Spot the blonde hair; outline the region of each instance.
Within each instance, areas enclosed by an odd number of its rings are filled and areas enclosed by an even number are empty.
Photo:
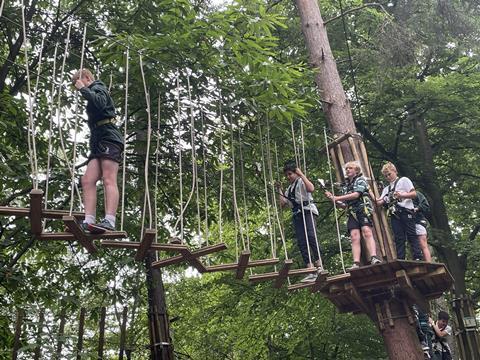
[[[81,78],[87,78],[93,81],[95,79],[92,73],[89,69],[83,69],[75,72],[76,73],[71,77],[72,84],[75,84],[77,80],[78,80]]]
[[[381,170],[382,174],[384,174],[386,172],[393,171],[397,173],[397,170],[394,164],[390,162],[388,162],[384,164]]]
[[[361,173],[362,170],[359,162],[357,161],[350,161],[344,164],[344,169],[348,168],[346,167],[350,167],[354,168],[357,174]]]

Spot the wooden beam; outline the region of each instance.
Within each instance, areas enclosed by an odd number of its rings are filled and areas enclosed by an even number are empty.
[[[276,258],[272,258],[270,259],[265,259],[257,260],[253,260],[248,263],[248,267],[250,268],[251,267],[261,266],[274,265],[278,263],[280,259]]]
[[[265,273],[252,275],[249,276],[249,281],[254,283],[257,282],[266,281],[276,279],[279,275],[279,273],[277,272],[269,272]]]
[[[177,264],[185,260],[184,259],[183,253],[182,255],[178,255],[170,257],[166,259],[159,260],[152,263],[152,268],[162,268],[171,265]]]
[[[200,273],[206,273],[207,271],[206,267],[205,267],[197,257],[202,255],[197,255],[187,249],[180,251],[182,258],[182,260],[185,260],[188,264],[196,269]]]
[[[236,279],[243,279],[246,270],[249,262],[250,255],[251,255],[250,251],[246,250],[243,250],[241,254],[239,259],[237,268],[236,273]]]
[[[227,248],[225,243],[220,243],[213,245],[204,247],[200,249],[196,250],[192,252],[186,247],[179,249],[180,255],[175,256],[165,259],[153,262],[152,265],[153,268],[157,268],[164,267],[175,264],[185,261],[190,265],[196,268],[201,274],[209,271],[198,258],[198,257],[223,250]]]
[[[377,322],[378,325],[380,330],[381,331],[385,330],[385,328],[383,316],[381,310],[380,304],[379,303],[375,303],[375,308],[378,321]]]
[[[37,234],[36,238],[39,240],[50,241],[72,241],[76,240],[75,235],[69,232],[50,233],[46,232],[48,233],[43,233]],[[128,237],[127,236],[126,232],[120,231],[111,231],[101,234],[85,234],[86,237],[91,240],[104,239],[115,239]],[[114,242],[121,243],[119,240]]]
[[[213,272],[226,271],[233,270],[237,269],[238,265],[238,263],[231,263],[227,264],[222,264],[207,266],[206,268],[208,273],[209,272]]]
[[[289,274],[290,267],[292,266],[293,262],[291,259],[288,259],[284,261],[284,266],[280,270],[278,274],[278,276],[273,284],[274,288],[281,288],[286,279]]]
[[[152,229],[146,229],[143,234],[143,238],[134,257],[135,261],[142,261],[145,257],[147,252],[151,247],[152,244],[155,239],[156,235],[156,230]]]
[[[353,284],[350,282],[345,285],[345,287],[349,294],[350,298],[351,301],[364,313],[368,316],[371,317],[371,310],[367,304],[366,304],[361,296]]]
[[[107,248],[115,248],[134,249],[138,249],[140,246],[140,242],[128,241],[103,240],[102,240],[101,242],[101,246]],[[156,250],[170,252],[179,252],[180,250],[187,249],[187,246],[183,245],[167,244],[152,243],[150,247],[151,249]]]
[[[0,215],[22,217],[26,217],[30,216],[30,208],[24,207],[20,207],[0,206]],[[69,211],[63,210],[47,209],[43,209],[41,213],[41,218],[52,219],[62,219],[62,217],[70,214]],[[84,218],[84,213],[80,212],[73,212],[71,215],[80,220]]]
[[[386,313],[386,317],[388,321],[390,327],[393,328],[394,326],[394,319],[393,319],[391,310],[390,305],[388,301],[389,300],[384,300],[384,305]]]
[[[317,273],[317,277],[310,290],[313,293],[319,291],[322,287],[326,285],[327,275],[328,277],[328,271],[323,270],[323,271]]]
[[[314,287],[312,286],[316,283],[312,282],[303,282],[305,283],[300,282],[295,284],[290,285],[287,287],[288,291],[295,291],[301,289],[303,289],[309,287]]]
[[[307,268],[293,269],[289,271],[288,276],[295,276],[309,274],[318,272],[316,271],[318,270],[314,267],[310,267],[312,268]]]
[[[330,149],[341,143],[347,139],[352,135],[348,133],[346,134],[344,134],[330,142],[327,147]],[[319,152],[320,154],[324,154],[322,153],[325,152],[325,147],[322,147]]]
[[[88,252],[92,254],[96,252],[97,250],[95,246],[92,241],[91,241],[80,227],[75,217],[71,216],[64,216],[62,219],[71,233],[73,234],[75,238],[80,244],[86,248]]]
[[[424,313],[429,313],[430,309],[429,303],[421,293],[416,289],[414,287],[406,271],[404,270],[398,270],[395,274],[398,283],[403,292],[407,295],[410,300],[420,308]]]
[[[31,227],[31,232],[35,235],[41,233],[43,228],[42,223],[43,198],[43,191],[38,189],[33,189],[30,193],[30,213],[29,215]]]
[[[0,206],[0,215],[10,216],[21,217],[26,217],[30,215],[30,210],[29,208],[17,207],[4,206]]]

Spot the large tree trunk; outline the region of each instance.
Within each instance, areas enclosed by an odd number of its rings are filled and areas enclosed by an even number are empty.
[[[345,94],[336,66],[329,43],[326,29],[320,11],[317,0],[296,0],[297,7],[300,15],[302,29],[305,39],[311,65],[318,71],[314,79],[319,89],[325,115],[330,128],[334,134],[355,133],[356,130],[348,100]],[[377,324],[381,330],[389,358],[398,360],[423,359],[419,343],[414,326],[410,324],[405,314],[405,304],[399,302],[389,306],[382,303],[378,304],[382,312],[394,322],[387,328],[377,320]],[[352,160],[354,156],[345,156],[345,161]]]

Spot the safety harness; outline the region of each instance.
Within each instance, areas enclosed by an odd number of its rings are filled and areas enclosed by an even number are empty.
[[[104,125],[111,124],[115,124],[115,122],[116,120],[114,116],[113,118],[108,118],[97,121],[93,126],[94,129]]]
[[[302,212],[302,204],[304,208],[305,207],[313,203],[313,201],[312,200],[308,200],[301,202],[296,201],[295,195],[296,191],[300,178],[297,178],[293,184],[294,185],[290,185],[287,192],[286,197],[292,204],[293,205],[292,209],[293,215],[295,215]]]
[[[369,195],[369,186],[366,180],[366,187],[363,191],[358,199],[347,201],[347,207],[346,211],[348,216],[353,216],[358,222],[357,215],[357,211],[360,207],[362,212],[363,211],[366,217],[370,217],[372,215],[371,208],[371,203]],[[356,182],[362,177],[361,173],[354,177],[351,181],[348,181],[344,184],[343,191],[344,194],[348,194],[356,192],[355,187]]]

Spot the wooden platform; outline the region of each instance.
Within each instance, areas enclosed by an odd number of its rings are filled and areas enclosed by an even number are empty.
[[[366,313],[371,316],[376,312],[373,303],[388,299],[394,296],[407,298],[411,304],[416,304],[425,311],[429,309],[428,301],[439,297],[453,285],[453,279],[444,264],[434,263],[429,263],[421,261],[396,260],[376,265],[370,265],[353,270],[349,273],[332,276],[327,278],[324,286],[319,288],[320,292],[336,305],[340,312]]]
[[[243,279],[245,273],[247,268],[250,268],[260,266],[274,265],[280,262],[278,258],[265,259],[259,260],[250,260],[251,251],[245,250],[240,255],[239,259],[237,263],[223,264],[210,266],[206,266],[207,272],[212,272],[227,271],[236,270],[236,279]]]

